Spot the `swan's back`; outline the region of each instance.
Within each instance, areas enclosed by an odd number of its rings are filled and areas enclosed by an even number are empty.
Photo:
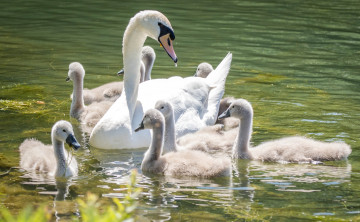
[[[222,131],[222,125],[217,124],[217,125],[205,127],[194,133],[185,135],[177,140],[178,145],[183,147],[185,149],[198,150],[212,154],[231,153],[234,141],[238,133],[238,129],[233,129],[226,131]]]
[[[123,82],[111,82],[92,89],[84,89],[83,92],[84,103],[88,105],[94,102],[98,102],[106,100],[114,102],[115,101],[119,98],[122,92],[123,88]]]
[[[161,157],[160,160],[163,161],[166,166],[164,169],[164,175],[169,175],[177,177],[189,176],[196,177],[209,178],[219,176],[225,176],[229,175],[230,171],[230,160],[223,158],[216,158],[212,157],[205,153],[199,151],[191,150],[180,150],[182,151],[168,153]]]
[[[56,160],[54,154],[54,149],[49,145],[45,145],[41,142],[35,139],[27,139],[19,146],[20,156],[20,167],[26,170],[33,171],[46,172],[50,175],[54,175],[56,170]]]
[[[112,101],[103,101],[99,102],[94,102],[84,108],[86,109],[81,113],[80,117],[80,121],[82,124],[81,126],[83,131],[90,134],[92,130],[98,121],[102,118],[113,103]]]
[[[297,136],[292,137],[287,137],[276,140],[266,142],[254,148],[250,149],[255,159],[259,159],[265,161],[277,161],[298,162],[321,161],[329,161],[346,159],[350,155],[351,151],[350,146],[345,143],[341,142],[323,142],[308,138]]]

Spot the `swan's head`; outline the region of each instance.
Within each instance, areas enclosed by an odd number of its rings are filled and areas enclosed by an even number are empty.
[[[163,114],[165,118],[168,118],[172,116],[173,114],[173,109],[172,105],[168,102],[163,100],[159,100],[155,105],[155,109],[159,111]]]
[[[214,70],[211,64],[210,64],[206,62],[202,62],[204,63],[200,63],[197,68],[196,72],[194,76],[196,77],[200,77],[205,78]]]
[[[234,117],[240,119],[252,119],[253,115],[253,110],[251,105],[247,100],[243,99],[238,99],[236,100],[230,104],[229,108],[218,117],[219,120],[222,119],[229,117]]]
[[[157,11],[151,10],[145,10],[137,13],[133,19],[139,21],[144,30],[148,36],[158,41],[175,63],[178,61],[177,57],[174,50],[172,41],[176,38],[172,27],[168,19],[161,13]]]
[[[80,145],[75,138],[72,126],[69,122],[63,120],[59,120],[61,121],[56,122],[52,128],[52,138],[62,142],[66,142],[71,148],[72,146],[74,150],[76,150],[81,147],[80,146]]]
[[[164,128],[164,122],[165,122],[163,114],[159,111],[155,109],[150,109],[145,112],[145,113],[142,121],[137,129],[135,129],[135,132],[137,132],[144,129],[151,129],[160,128]]]
[[[68,78],[67,76],[66,81],[72,80],[72,81],[80,79],[83,79],[85,75],[85,71],[82,65],[78,62],[74,62],[69,65]]]

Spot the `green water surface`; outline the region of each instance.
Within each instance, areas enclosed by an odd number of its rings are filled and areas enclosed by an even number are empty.
[[[0,1],[0,173],[6,173],[0,177],[0,208],[5,207],[17,212],[27,204],[48,205],[55,210],[54,217],[67,221],[78,209],[74,200],[89,191],[101,195],[104,200],[114,197],[122,199],[130,171],[133,167],[139,170],[138,181],[143,190],[137,215],[143,220],[212,221],[262,220],[279,221],[299,221],[310,220],[319,221],[360,220],[360,148],[359,144],[360,126],[360,0],[278,1],[255,0],[233,1],[118,1]],[[149,39],[145,42],[154,48],[157,55],[151,78],[166,78],[172,76],[192,76],[199,63],[206,61],[216,66],[230,50],[233,54],[232,66],[226,84],[225,96],[241,97],[250,101],[254,108],[254,128],[252,143],[256,145],[264,141],[290,135],[301,135],[324,141],[343,141],[351,145],[352,153],[347,161],[327,162],[321,165],[264,163],[243,161],[239,162],[231,177],[210,180],[180,179],[144,176],[139,169],[145,149],[104,151],[93,148],[87,143],[88,137],[81,133],[77,121],[69,117],[72,83],[65,82],[69,63],[76,61],[81,62],[86,70],[85,87],[90,88],[112,81],[122,80],[114,74],[122,67],[122,36],[129,19],[137,12],[146,9],[159,10],[167,16],[175,31],[174,47],[179,60],[177,68],[156,41]],[[33,175],[18,168],[19,158],[18,147],[25,138],[36,138],[45,143],[50,143],[50,131],[53,124],[61,118],[72,122],[83,148],[74,154],[80,165],[80,175],[64,185],[56,184],[54,180]]]

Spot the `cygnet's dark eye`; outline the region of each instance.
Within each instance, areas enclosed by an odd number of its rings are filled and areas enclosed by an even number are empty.
[[[233,108],[235,108],[234,104],[232,107]]]
[[[66,130],[64,128],[63,131],[64,132],[66,133]]]
[[[164,109],[164,106],[162,106],[161,109]]]

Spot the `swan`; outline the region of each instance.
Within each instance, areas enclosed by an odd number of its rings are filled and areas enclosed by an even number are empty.
[[[175,122],[173,109],[171,104],[164,100],[159,100],[155,105],[155,109],[159,111],[163,114],[165,121],[164,143],[163,146],[162,155],[171,152],[175,152],[179,150],[198,150],[214,154],[214,153],[225,152],[230,152],[234,141],[237,135],[237,130],[235,129],[227,131],[223,131],[223,125],[218,124],[211,126],[207,126],[194,133],[187,134],[176,140],[175,135]]]
[[[109,149],[137,148],[149,146],[151,140],[150,131],[146,129],[135,134],[134,130],[142,120],[143,113],[148,109],[154,107],[156,101],[160,99],[167,99],[174,106],[176,126],[176,135],[181,136],[190,132],[194,132],[207,125],[213,125],[217,118],[219,102],[224,92],[225,82],[227,75],[229,71],[232,58],[232,53],[228,54],[214,71],[205,79],[193,77],[182,78],[180,77],[172,77],[168,79],[154,79],[139,84],[140,75],[139,75],[141,47],[148,36],[159,41],[165,50],[176,64],[177,58],[173,48],[172,42],[175,38],[174,32],[168,19],[161,12],[148,10],[137,13],[130,21],[125,31],[123,41],[123,60],[125,76],[124,77],[124,91],[118,99],[95,126],[90,136],[90,144],[98,148]]]
[[[142,49],[140,72],[140,83],[146,81],[151,80],[151,73],[156,56],[155,52],[153,48],[149,46],[144,46]],[[124,74],[124,69],[121,69],[118,73],[118,75],[120,75]]]
[[[264,161],[281,162],[309,162],[318,161],[339,160],[347,158],[351,152],[350,146],[342,142],[330,142],[332,143],[318,141],[313,139],[297,136],[287,137],[271,141],[265,142],[256,147],[249,149],[252,129],[253,111],[251,104],[246,99],[239,99],[234,101],[226,111],[219,116],[219,118],[226,118],[230,116],[237,118],[240,120],[239,132],[233,147],[233,158],[246,159],[251,159]]]
[[[230,171],[230,163],[229,159],[223,158],[214,158],[207,154],[199,151],[189,150],[182,150],[175,152],[170,152],[164,155],[161,155],[163,147],[165,123],[165,119],[161,112],[155,109],[150,109],[145,112],[144,117],[139,126],[135,131],[146,129],[152,129],[152,140],[148,150],[144,153],[144,158],[141,165],[141,170],[148,173],[159,174],[178,177],[185,176],[190,176],[206,178],[229,175]]]
[[[69,153],[65,150],[64,146],[64,142],[65,142],[76,151],[80,146],[75,137],[72,126],[68,121],[60,120],[54,124],[52,128],[51,135],[52,145],[45,145],[41,142],[35,139],[27,139],[19,146],[20,156],[20,167],[26,170],[33,171],[38,171],[46,173],[50,176],[59,177],[66,177],[77,176],[78,172],[78,167],[76,159]]]
[[[72,80],[73,82],[73,99],[71,105],[70,112],[70,116],[77,119],[81,122],[83,131],[90,134],[92,129],[95,125],[110,107],[113,103],[112,101],[108,101],[94,102],[87,106],[84,105],[83,92],[83,80],[85,75],[85,71],[82,65],[78,62],[72,62],[69,66],[67,81]]]
[[[206,78],[213,70],[212,64],[205,62],[199,64],[197,68],[194,76],[197,77]],[[232,129],[237,127],[239,124],[239,120],[235,118],[228,118],[224,119],[218,119],[216,120],[216,124],[220,124],[224,125],[224,128],[228,130],[228,129]],[[229,106],[235,99],[234,97],[226,97],[220,100],[219,110],[218,115],[222,114]]]
[[[83,89],[84,104],[88,105],[94,102],[100,102],[105,100],[114,101],[120,96],[123,90],[123,81],[117,81],[115,82],[111,82],[92,89]],[[156,56],[155,52],[152,47],[148,46],[144,46],[142,49],[141,65],[140,70],[141,75],[140,82],[143,82],[151,79],[151,73]],[[123,74],[123,70],[118,72],[118,75]],[[73,99],[73,94],[70,95],[71,99]]]

